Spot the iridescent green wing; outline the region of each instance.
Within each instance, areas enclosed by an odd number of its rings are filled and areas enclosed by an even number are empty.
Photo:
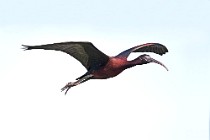
[[[108,62],[109,58],[108,56],[99,50],[90,42],[61,42],[63,43],[58,43],[42,45],[33,46],[23,45],[25,50],[39,49],[50,50],[61,51],[66,53],[72,56],[76,59],[88,70],[95,68],[99,66],[104,65]]]

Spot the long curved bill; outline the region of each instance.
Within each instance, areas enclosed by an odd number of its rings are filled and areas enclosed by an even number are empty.
[[[162,66],[168,71],[168,69],[164,64],[159,61],[155,60],[156,59],[151,58],[151,62],[156,63]]]

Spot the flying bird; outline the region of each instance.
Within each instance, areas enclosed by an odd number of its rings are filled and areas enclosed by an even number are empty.
[[[28,50],[39,49],[50,50],[61,51],[66,53],[78,60],[87,70],[87,72],[83,75],[77,78],[75,82],[70,82],[65,85],[61,90],[61,91],[65,91],[65,95],[67,93],[70,88],[76,86],[89,80],[90,79],[105,79],[117,76],[119,74],[126,69],[133,67],[137,65],[141,65],[149,63],[156,63],[162,66],[168,71],[167,67],[162,63],[150,57],[149,55],[145,54],[141,55],[133,60],[129,61],[127,59],[131,52],[152,52],[157,54],[162,55],[168,52],[168,50],[164,45],[157,43],[148,43],[140,45],[138,45],[124,51],[113,57],[109,56],[105,54],[94,46],[91,42],[61,42],[63,43],[58,43],[42,45],[31,46],[27,45],[21,45],[25,48],[22,49]]]

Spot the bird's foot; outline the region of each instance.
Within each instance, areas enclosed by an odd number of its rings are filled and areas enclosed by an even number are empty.
[[[61,92],[65,90],[66,90],[65,93],[66,95],[68,91],[71,87],[75,86],[75,82],[70,82],[66,84],[61,90]]]

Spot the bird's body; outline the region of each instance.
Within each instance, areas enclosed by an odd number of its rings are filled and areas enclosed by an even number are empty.
[[[119,74],[123,71],[125,70],[127,62],[127,60],[120,58],[110,57],[108,62],[105,66],[101,67],[97,70],[93,71],[92,74],[94,75],[93,78],[98,79],[105,79],[117,76]]]
[[[149,43],[141,45],[136,46],[122,52],[116,56],[112,57],[108,56],[99,50],[90,42],[65,42],[61,43],[48,44],[44,45],[32,46],[23,45],[25,50],[39,49],[52,50],[61,51],[66,53],[72,56],[80,62],[87,70],[85,74],[75,80],[78,80],[74,82],[69,82],[69,83],[61,89],[63,90],[61,91],[66,90],[65,94],[72,87],[82,83],[90,79],[105,79],[117,76],[119,74],[126,69],[129,68],[139,65],[146,64],[152,62],[159,64],[166,68],[168,70],[165,66],[165,65],[158,61],[145,54],[141,55],[135,59],[130,61],[127,60],[127,57],[133,52],[153,52],[158,54],[161,55],[165,54],[168,51],[166,47],[158,43]]]

